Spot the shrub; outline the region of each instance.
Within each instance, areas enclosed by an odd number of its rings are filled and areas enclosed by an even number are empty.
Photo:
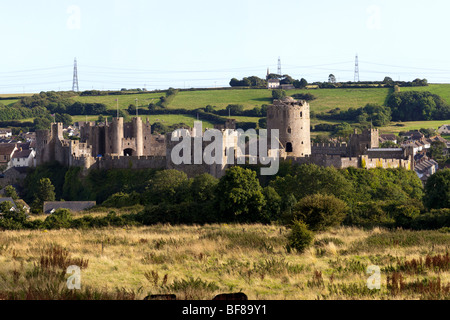
[[[47,229],[53,229],[70,228],[72,220],[72,215],[70,210],[66,209],[59,209],[45,219],[44,223],[44,227]]]
[[[314,239],[314,232],[310,231],[305,223],[301,221],[295,220],[292,225],[291,231],[288,236],[288,247],[297,250],[297,252],[302,253],[311,245]]]
[[[313,231],[324,231],[331,227],[339,225],[342,223],[346,215],[348,209],[346,203],[332,195],[315,194],[313,195],[307,196],[299,201],[293,208],[294,218],[304,221]]]

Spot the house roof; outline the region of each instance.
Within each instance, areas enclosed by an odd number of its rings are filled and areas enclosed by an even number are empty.
[[[396,135],[392,134],[380,134],[380,137],[386,140],[395,141],[393,140],[398,140],[398,137]]]
[[[12,158],[18,159],[19,158],[28,158],[32,152],[32,150],[20,150],[22,151],[17,151],[13,154]]]
[[[75,212],[79,212],[93,207],[97,204],[96,203],[95,201],[61,201],[57,202],[44,202],[44,207],[43,209],[44,213],[48,214],[52,213],[52,210],[63,209],[70,209],[68,210]]]
[[[0,155],[11,155],[15,148],[16,148],[16,144],[12,143],[2,143],[4,144],[0,144]]]
[[[281,81],[278,79],[269,79],[268,82],[274,83],[278,83]]]
[[[438,165],[438,164],[435,160],[431,159],[427,159],[420,162],[415,165],[415,171],[420,172],[428,171],[429,168],[433,167]]]

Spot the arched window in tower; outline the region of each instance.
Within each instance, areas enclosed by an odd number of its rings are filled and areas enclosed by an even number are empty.
[[[289,153],[293,152],[293,148],[292,143],[288,142],[286,145],[286,152]]]
[[[292,133],[292,131],[291,127],[288,127],[287,129],[287,133],[290,134]]]

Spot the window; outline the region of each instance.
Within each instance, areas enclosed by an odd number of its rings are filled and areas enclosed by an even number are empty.
[[[288,142],[286,145],[286,152],[289,153],[293,152],[293,148],[292,143]]]
[[[300,112],[300,118],[304,117],[303,116],[303,112]]]
[[[292,133],[292,129],[289,127],[288,126],[287,133],[290,134]]]

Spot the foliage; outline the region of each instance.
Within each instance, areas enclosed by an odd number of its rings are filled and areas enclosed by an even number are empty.
[[[395,121],[416,121],[437,120],[450,119],[450,107],[440,96],[431,93],[427,91],[423,92],[415,91],[408,91],[406,92],[397,92],[392,94],[388,99],[387,104],[392,110],[392,119]]]
[[[17,193],[15,188],[13,186],[9,185],[5,187],[5,196],[8,197],[12,198],[13,200],[17,200],[19,197]]]
[[[281,100],[286,97],[286,91],[281,89],[274,89],[276,90],[272,90],[272,98],[277,100]]]
[[[39,181],[37,190],[34,196],[34,200],[32,205],[31,208],[34,213],[38,213],[42,211],[43,206],[44,202],[49,201],[55,201],[55,188],[49,178],[43,178],[39,180]]]
[[[225,174],[220,180],[217,187],[218,210],[224,220],[229,221],[236,220],[242,222],[247,222],[258,221],[265,204],[265,201],[262,189],[254,171],[236,166],[228,169]]]
[[[288,248],[294,248],[297,252],[302,253],[313,243],[314,239],[314,233],[308,229],[308,226],[302,221],[295,220],[292,224],[290,232],[288,236]]]
[[[69,209],[58,209],[53,213],[48,216],[45,220],[43,224],[43,227],[47,229],[53,229],[70,228],[72,220],[72,215]]]
[[[332,195],[315,194],[307,196],[302,199],[294,206],[293,211],[294,219],[302,221],[309,226],[310,230],[315,231],[324,231],[332,227],[340,225],[343,221],[346,215],[348,208],[345,202]]]
[[[425,185],[425,193],[424,202],[427,207],[431,209],[450,208],[450,169],[446,168],[447,169],[440,170],[436,173],[430,177],[428,179]]]

